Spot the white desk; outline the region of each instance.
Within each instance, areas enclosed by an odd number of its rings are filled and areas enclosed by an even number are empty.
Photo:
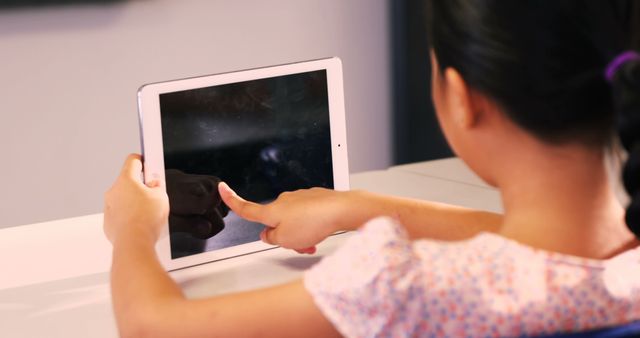
[[[117,333],[111,307],[108,281],[111,247],[102,234],[102,214],[0,230],[0,335],[8,337],[116,337]],[[388,170],[354,174],[351,178],[351,188],[431,200],[493,211],[501,211],[499,194],[477,179],[459,160],[450,159],[395,167]],[[330,237],[318,247],[318,254],[313,256],[299,255],[285,249],[276,249],[172,272],[172,276],[178,281],[187,295],[194,298],[273,285],[299,278],[304,270],[337,248],[349,234]]]
[[[416,174],[422,176],[437,178],[474,186],[487,188],[492,189],[465,165],[458,159],[449,158],[446,159],[408,164],[396,166],[389,169],[390,170]]]

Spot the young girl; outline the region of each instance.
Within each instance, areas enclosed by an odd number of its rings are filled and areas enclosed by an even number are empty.
[[[112,295],[118,327],[123,336],[319,337],[426,336],[528,336],[614,326],[640,319],[640,252],[636,235],[640,235],[640,55],[631,51],[631,33],[638,33],[638,1],[530,0],[433,0],[428,2],[428,27],[431,50],[433,100],[443,130],[455,153],[486,181],[501,190],[505,213],[500,215],[427,202],[376,195],[361,191],[338,192],[318,189],[286,193],[266,206],[243,200],[224,184],[218,186],[225,203],[241,217],[267,225],[261,240],[303,252],[313,252],[314,246],[336,230],[358,230],[340,249],[306,272],[302,280],[276,287],[206,299],[188,300],[160,265],[153,250],[161,227],[166,224],[169,205],[161,182],[140,183],[140,156],[130,155],[118,180],[106,195],[105,232],[113,244]],[[632,200],[626,212],[614,194],[608,175],[607,155],[615,148],[616,128],[629,156],[623,180]]]

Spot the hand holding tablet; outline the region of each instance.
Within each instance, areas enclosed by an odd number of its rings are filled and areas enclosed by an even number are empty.
[[[320,60],[146,85],[139,90],[138,99],[144,157],[144,180],[165,180],[171,208],[169,220],[157,245],[158,254],[163,265],[170,270],[274,247],[259,241],[264,225],[247,221],[225,208],[213,186],[220,180],[227,182],[242,196],[259,203],[267,203],[277,198],[282,192],[317,187],[340,190],[348,190],[348,170],[341,63],[338,58]]]
[[[155,243],[163,231],[169,211],[169,202],[162,182],[157,180],[150,181],[145,185],[141,180],[140,175],[142,171],[141,155],[131,154],[126,159],[119,177],[105,195],[104,218],[104,232],[109,241],[115,245],[120,236],[130,237],[145,242]]]

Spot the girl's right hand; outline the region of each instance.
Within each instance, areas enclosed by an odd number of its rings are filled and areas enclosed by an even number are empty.
[[[360,221],[355,215],[354,208],[363,208],[355,201],[356,195],[348,191],[337,191],[321,188],[315,188],[282,193],[277,199],[270,203],[263,205],[248,201],[237,195],[226,183],[222,182],[218,187],[221,198],[230,209],[242,218],[250,221],[262,223],[266,226],[260,236],[262,241],[289,249],[293,249],[301,253],[315,253],[315,245],[336,231],[353,229],[358,226]]]

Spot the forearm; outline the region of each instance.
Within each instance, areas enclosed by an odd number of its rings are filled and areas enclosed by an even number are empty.
[[[472,237],[481,231],[497,232],[502,222],[502,215],[494,213],[434,202],[405,198],[383,195],[362,191],[350,191],[350,200],[354,201],[352,221],[345,230],[353,230],[369,219],[379,216],[387,216],[395,218],[407,229],[411,238],[430,238],[442,240],[459,240]]]
[[[185,299],[179,287],[164,270],[156,256],[153,241],[134,234],[128,234],[114,243],[111,277],[111,288],[113,305],[116,318],[121,335],[126,336],[142,336],[141,329],[147,329],[154,326],[154,323],[163,322],[161,317],[169,314],[163,310],[174,308]]]
[[[282,337],[297,337],[318,335],[324,337],[337,337],[339,334],[316,306],[312,298],[303,285],[302,280],[298,280],[291,283],[264,289],[195,300],[187,300],[177,285],[162,268],[155,256],[153,245],[148,241],[143,241],[129,237],[114,245],[111,282],[113,303],[120,336],[125,337],[206,337],[210,336],[231,337],[271,336]],[[291,321],[292,325],[282,325],[283,321]]]

